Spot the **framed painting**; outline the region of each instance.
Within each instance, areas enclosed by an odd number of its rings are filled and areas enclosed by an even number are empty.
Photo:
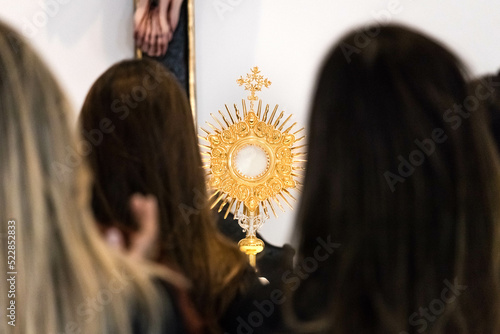
[[[136,58],[148,57],[156,60],[161,63],[175,75],[186,92],[189,100],[195,122],[195,124],[197,119],[196,108],[196,82],[195,67],[195,37],[194,14],[194,0],[176,0],[180,3],[180,10],[174,15],[178,17],[178,22],[173,30],[172,36],[168,44],[166,53],[159,55],[150,55],[139,48],[136,48]],[[159,5],[159,0],[148,0],[148,8],[153,9]],[[134,7],[136,11],[139,5],[139,0],[134,0]]]

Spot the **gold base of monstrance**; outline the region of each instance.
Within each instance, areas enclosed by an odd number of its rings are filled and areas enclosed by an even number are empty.
[[[262,76],[255,66],[245,78],[241,77],[236,82],[250,92],[248,112],[246,102],[242,99],[242,113],[234,103],[234,114],[225,106],[227,114],[218,111],[221,121],[215,115],[211,114],[218,126],[206,122],[212,131],[201,128],[205,135],[199,137],[208,143],[208,145],[200,144],[206,163],[204,167],[207,171],[209,188],[215,190],[210,199],[214,199],[212,209],[220,203],[218,212],[222,211],[227,204],[225,218],[231,211],[247,236],[239,242],[240,250],[248,255],[251,265],[256,267],[256,255],[264,249],[264,242],[256,237],[258,230],[269,216],[269,208],[277,218],[274,204],[283,211],[282,201],[291,208],[290,200],[297,200],[289,191],[299,190],[301,173],[304,169],[301,165],[304,161],[305,152],[299,150],[306,145],[295,146],[297,142],[303,140],[305,136],[296,139],[296,135],[305,128],[291,132],[296,123],[284,128],[293,115],[289,115],[284,121],[284,110],[275,120],[278,104],[269,116],[269,104],[262,113],[262,101],[254,94],[264,87],[269,87],[272,83]],[[258,100],[257,110],[253,109]]]

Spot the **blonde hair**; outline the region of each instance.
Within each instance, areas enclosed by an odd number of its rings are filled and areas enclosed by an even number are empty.
[[[1,246],[0,269],[16,272],[15,304],[16,308],[15,327],[8,324],[9,318],[0,320],[0,332],[25,333],[130,333],[140,313],[150,333],[160,330],[159,319],[162,311],[152,279],[153,273],[158,274],[155,269],[129,263],[127,259],[109,250],[102,240],[91,217],[88,206],[89,177],[85,166],[80,162],[71,161],[70,152],[76,142],[69,128],[68,105],[60,88],[44,64],[19,35],[0,23],[0,182],[0,206]],[[7,247],[8,221],[15,221],[16,264],[8,270]],[[7,296],[10,288],[3,282],[0,286],[0,303],[4,311],[12,299]],[[140,332],[147,332],[143,326]]]

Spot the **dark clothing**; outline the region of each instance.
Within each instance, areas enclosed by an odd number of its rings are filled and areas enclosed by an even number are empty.
[[[293,258],[295,254],[295,250],[289,244],[285,244],[283,247],[279,247],[272,245],[267,242],[257,233],[257,237],[265,242],[265,246],[263,251],[257,255],[256,259],[258,272],[260,276],[262,276],[269,280],[270,283],[275,286],[280,286],[282,283],[282,277],[285,272],[293,269]],[[225,220],[222,214],[219,214],[217,218],[218,229],[227,237],[236,243],[237,243],[246,236],[232,214],[229,214]]]
[[[251,266],[246,276],[248,289],[244,294],[237,297],[228,308],[220,322],[224,334],[249,334],[286,332],[282,327],[283,321],[281,305],[285,302],[285,292],[283,288],[283,275],[293,269],[293,258],[295,251],[291,246],[286,244],[281,248],[265,243],[265,248],[257,257],[257,274]],[[246,236],[231,213],[226,220],[220,214],[217,221],[220,231],[227,237],[236,243]],[[258,276],[266,277],[270,284],[264,285],[259,281]],[[258,238],[263,239],[258,233]]]
[[[188,69],[189,65],[188,58],[189,54],[188,35],[187,1],[184,1],[181,8],[178,25],[174,33],[172,40],[169,42],[167,52],[165,55],[158,57],[149,57],[158,61],[175,75],[181,85],[185,90],[189,97]],[[146,57],[150,56],[144,55]]]
[[[157,299],[161,301],[162,312],[162,319],[161,323],[162,327],[159,333],[170,334],[202,334],[207,333],[207,331],[189,299],[187,292],[181,289],[175,287],[161,279],[154,280],[157,288]],[[148,319],[144,318],[140,306],[137,305],[135,314],[137,315],[133,324],[133,333],[138,334],[147,333],[148,325]]]
[[[284,301],[284,294],[281,289],[270,284],[266,285],[261,284],[253,268],[249,266],[249,271],[245,278],[248,282],[248,287],[244,294],[237,297],[232,302],[219,322],[224,334],[264,334],[275,333],[281,330],[282,318],[282,314],[281,305]]]
[[[183,334],[187,333],[184,328],[182,322],[182,317],[173,299],[172,288],[169,283],[159,279],[154,281],[157,288],[158,298],[161,302],[162,310],[162,326],[161,333]],[[149,328],[148,319],[146,319],[141,311],[141,305],[137,305],[134,313],[136,316],[133,322],[133,333],[136,334],[147,333]]]

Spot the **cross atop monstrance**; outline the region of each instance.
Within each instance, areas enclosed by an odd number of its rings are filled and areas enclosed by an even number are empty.
[[[269,216],[268,209],[276,216],[275,204],[283,211],[282,201],[292,209],[289,199],[296,200],[289,190],[298,190],[299,180],[303,175],[298,173],[305,169],[297,164],[304,162],[305,152],[298,151],[306,145],[293,146],[304,137],[296,139],[295,135],[304,129],[291,133],[294,123],[283,131],[292,114],[283,121],[284,111],[274,120],[278,107],[277,104],[269,117],[269,105],[267,104],[262,114],[262,102],[255,94],[264,87],[268,88],[272,83],[260,73],[258,67],[254,67],[246,77],[237,79],[237,83],[251,93],[248,97],[250,108],[247,113],[246,101],[242,99],[242,114],[234,103],[234,114],[225,106],[229,119],[219,110],[223,123],[211,113],[218,127],[206,121],[213,132],[201,128],[207,136],[199,136],[210,145],[199,145],[206,150],[202,154],[206,156],[204,168],[208,170],[208,186],[215,191],[209,199],[217,198],[213,201],[212,209],[219,203],[218,213],[227,205],[225,218],[231,210],[247,237],[239,242],[240,249],[248,255],[251,264],[255,267],[255,256],[264,249],[264,244],[255,234]],[[255,111],[255,101],[259,101],[257,111]]]
[[[252,93],[247,97],[250,102],[250,109],[254,111],[254,101],[259,100],[255,94],[256,91],[261,91],[263,86],[267,88],[273,83],[262,75],[259,75],[260,71],[256,65],[255,67],[251,69],[252,73],[248,73],[245,80],[241,75],[237,82],[240,86],[245,85],[245,89]]]

